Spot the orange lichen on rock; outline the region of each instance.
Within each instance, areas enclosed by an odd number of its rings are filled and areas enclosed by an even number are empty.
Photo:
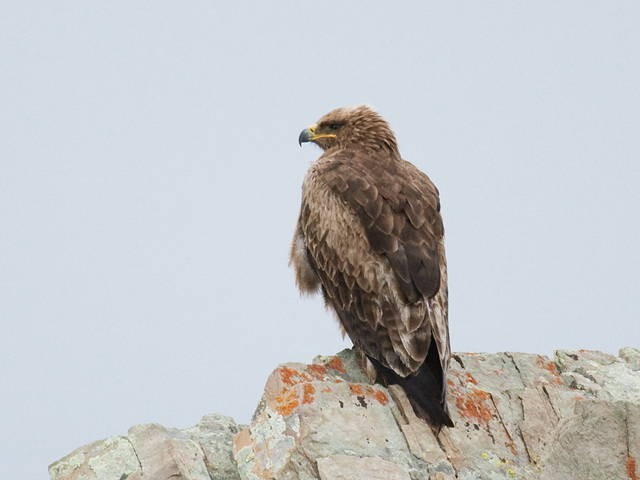
[[[314,400],[314,395],[316,391],[314,386],[310,383],[306,383],[303,387],[303,400],[302,400],[304,404],[312,403]]]
[[[315,378],[319,380],[324,380],[327,370],[323,365],[315,364],[311,364],[307,366],[307,371]]]
[[[459,383],[464,386],[465,384],[470,383],[474,385],[478,384],[477,380],[473,377],[471,373],[467,372],[459,372],[454,370],[449,373],[458,378]],[[447,380],[448,385],[454,386],[453,380]]]
[[[339,357],[335,356],[333,356],[330,361],[326,363],[327,366],[339,372],[340,373],[345,374],[346,372],[343,362]]]
[[[287,416],[291,414],[295,408],[299,407],[299,402],[297,393],[295,389],[285,388],[281,394],[275,397],[276,403],[275,409],[280,415]]]
[[[387,396],[384,392],[375,389],[374,398],[383,406],[387,404],[389,400]]]
[[[344,380],[333,376],[328,372],[329,368],[338,372],[346,373],[342,360],[334,355],[330,361],[324,364],[310,364],[303,368],[293,368],[289,366],[279,366],[278,371],[280,392],[277,396],[273,397],[275,405],[274,410],[285,417],[292,414],[295,409],[304,404],[314,403],[317,390],[324,393],[329,393],[334,390],[326,384],[344,382]],[[348,383],[352,395],[373,399],[382,405],[386,405],[390,401],[385,393],[370,386],[353,383]],[[315,382],[325,382],[321,384]]]
[[[363,395],[365,394],[365,390],[364,389],[361,385],[357,384],[349,384],[349,387],[352,394],[357,395]]]
[[[488,423],[493,416],[492,411],[486,402],[492,398],[489,392],[475,389],[469,393],[461,393],[457,394],[455,399],[456,405],[461,415],[465,417],[479,422]]]
[[[364,385],[350,383],[349,386],[351,393],[358,396],[363,396],[368,398],[372,398],[379,402],[379,403],[384,406],[390,401],[385,393],[370,386],[362,386]]]
[[[552,383],[557,384],[562,384],[562,381],[556,365],[553,361],[548,361],[543,357],[538,357],[536,363],[539,367],[544,369],[551,373],[553,377]]]
[[[288,416],[298,407],[303,404],[308,404],[315,401],[316,387],[313,382],[327,382],[332,380],[326,376],[327,370],[326,366],[317,364],[311,364],[306,366],[304,370],[283,366],[279,367],[278,371],[281,389],[279,395],[273,397],[275,404],[274,410],[284,416]],[[326,386],[319,391],[328,393],[333,391],[330,387]],[[334,382],[342,382],[343,380],[335,378]]]
[[[291,368],[284,366],[279,367],[280,377],[284,384],[292,386],[296,384],[311,381],[311,377],[307,374]]]
[[[636,463],[635,458],[629,455],[627,456],[626,465],[627,473],[629,477],[630,480],[638,480],[638,476]]]
[[[275,398],[276,402],[281,403],[287,402],[292,400],[293,399],[297,398],[297,394],[294,389],[288,388],[284,388],[280,395],[276,396]]]
[[[479,384],[478,383],[476,379],[468,372],[465,373],[466,381],[475,385]]]

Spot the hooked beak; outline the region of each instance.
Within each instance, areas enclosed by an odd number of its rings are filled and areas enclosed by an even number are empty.
[[[306,143],[311,141],[313,137],[313,134],[311,130],[312,127],[302,130],[301,132],[298,139],[299,145],[302,146],[302,143]]]
[[[317,125],[313,125],[301,131],[298,140],[300,147],[304,143],[309,142],[313,142],[320,138],[336,138],[336,134],[316,134]]]

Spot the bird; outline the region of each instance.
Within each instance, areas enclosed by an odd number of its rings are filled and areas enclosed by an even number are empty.
[[[438,431],[444,426],[453,427],[447,404],[447,372],[450,356],[447,277],[443,224],[438,190],[426,174],[401,157],[394,132],[382,116],[368,105],[333,109],[299,134],[299,145],[310,142],[320,147],[322,153],[310,166],[303,181],[301,205],[290,250],[290,264],[294,269],[297,288],[304,294],[321,293],[327,307],[335,313],[343,334],[350,338],[365,370],[375,382],[386,386],[397,385],[403,388],[416,415]]]

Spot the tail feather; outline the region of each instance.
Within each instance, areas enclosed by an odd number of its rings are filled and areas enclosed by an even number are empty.
[[[413,374],[406,377],[402,377],[373,358],[369,357],[379,376],[386,385],[398,384],[402,387],[411,403],[416,415],[424,420],[438,431],[444,426],[453,427],[454,425],[449,415],[446,400],[446,387],[437,348],[432,340],[427,357],[421,367]]]

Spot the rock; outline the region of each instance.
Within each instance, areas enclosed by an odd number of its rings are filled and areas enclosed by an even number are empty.
[[[599,352],[587,351],[568,351],[556,352],[556,361],[561,372],[568,382],[570,387],[586,391],[601,399],[619,401],[626,401],[640,403],[640,382],[638,382],[639,371],[633,368],[636,360],[640,360],[640,351],[628,348],[622,351],[625,357],[621,358]]]
[[[555,431],[547,449],[543,452],[541,480],[599,479],[603,480],[618,479],[636,479],[638,474],[635,464],[640,444],[635,442],[640,438],[640,406],[619,402],[585,400],[576,404],[575,414],[563,420]],[[634,464],[630,471],[630,463]]]
[[[232,450],[233,436],[239,432],[240,428],[232,418],[215,414],[204,416],[197,425],[184,431],[190,438],[200,445],[203,451],[205,464],[211,479],[239,480],[239,476],[237,472],[237,467],[232,455]]]
[[[50,477],[54,479],[77,480],[119,480],[123,477],[130,478],[142,471],[134,449],[127,437],[119,436],[99,441],[79,448],[60,460],[52,464],[49,468]]]
[[[250,427],[237,436],[234,446],[234,455],[240,466],[242,479],[284,478],[317,478],[317,459],[342,454],[377,458],[425,472],[426,480],[426,466],[410,452],[403,434],[398,428],[393,411],[394,402],[385,388],[361,383],[364,379],[358,369],[345,369],[354,360],[350,351],[342,355],[333,357],[323,363],[305,364],[286,364],[276,369],[267,380],[263,399]]]
[[[627,362],[631,370],[637,371],[640,370],[640,350],[629,347],[626,347],[619,350],[619,355],[623,360]]]
[[[210,480],[204,460],[204,453],[199,444],[190,439],[185,433],[174,429],[169,430],[159,424],[147,424],[133,427],[129,429],[128,436],[139,459],[143,476],[154,478],[167,478],[202,480]]]
[[[317,463],[318,467],[320,480],[410,480],[409,475],[396,464],[382,460],[376,457],[356,457],[344,455],[335,455],[318,459]]]
[[[138,425],[130,428],[127,436],[112,437],[78,449],[49,467],[49,472],[51,480],[130,480],[153,479],[194,480],[240,480],[231,452],[233,437],[240,429],[231,418],[218,415],[207,415],[195,426],[185,430],[169,429],[157,424]]]
[[[153,424],[132,427],[127,436],[115,437],[85,446],[50,466],[51,480],[136,480],[143,479],[226,480],[479,480],[510,479],[545,480],[640,480],[640,350],[624,347],[619,357],[595,351],[557,351],[553,360],[541,355],[514,353],[481,354],[459,353],[452,357],[449,379],[449,409],[456,426],[436,433],[416,417],[402,388],[371,385],[350,349],[329,357],[318,357],[310,364],[291,363],[277,367],[267,380],[264,393],[249,427],[238,426],[229,417],[207,415],[194,427],[180,431]]]

